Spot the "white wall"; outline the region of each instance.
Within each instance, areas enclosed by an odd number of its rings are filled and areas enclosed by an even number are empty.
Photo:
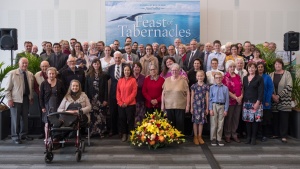
[[[91,40],[95,41],[100,40],[105,40],[105,0],[9,0],[5,0],[0,7],[0,28],[18,28],[18,34],[19,50],[14,53],[19,52],[23,50],[23,42],[28,39],[38,46],[41,52],[41,42],[45,40],[53,42],[57,42],[62,39],[69,39],[74,36],[80,41]],[[300,32],[300,13],[299,9],[300,4],[300,0],[200,0],[201,22],[201,42],[211,42],[216,39],[220,39],[223,44],[228,41],[235,42],[243,42],[248,39],[253,43],[261,43],[265,41],[273,41],[277,44],[278,49],[283,49],[283,34],[291,30]],[[7,64],[10,64],[10,51],[0,51],[0,62],[3,61]]]

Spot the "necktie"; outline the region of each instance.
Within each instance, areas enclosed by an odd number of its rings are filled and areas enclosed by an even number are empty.
[[[132,61],[131,58],[130,54],[129,56],[128,54],[128,61]]]
[[[203,62],[204,66],[204,70],[207,71],[206,69],[207,61],[209,54],[209,52],[205,52],[204,63]]]
[[[26,72],[25,71],[23,72],[24,78],[25,90],[23,94],[24,95],[28,96],[30,92],[29,90],[29,86]]]
[[[189,68],[190,63],[194,55],[194,51],[192,51],[190,57],[189,56],[188,68]]]
[[[116,79],[119,80],[120,76],[120,74],[119,65],[117,66],[116,75]]]

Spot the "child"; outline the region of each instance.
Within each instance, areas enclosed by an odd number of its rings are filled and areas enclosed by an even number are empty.
[[[229,93],[228,89],[222,82],[223,74],[217,71],[214,75],[215,84],[214,84],[210,86],[209,99],[209,107],[211,118],[210,117],[211,127],[210,133],[211,141],[211,145],[215,147],[218,143],[219,146],[224,146],[224,142],[222,140],[223,126],[224,122],[224,118],[227,114],[227,113],[229,106]]]
[[[208,113],[208,101],[209,85],[204,84],[205,74],[203,70],[199,70],[196,74],[196,78],[198,82],[192,85],[191,88],[191,109],[193,126],[194,136],[194,144],[198,145],[200,144],[204,144],[202,137],[203,124],[206,123],[206,116]]]
[[[80,52],[77,57],[76,61],[76,65],[79,69],[80,68],[84,70],[87,70],[86,63],[87,63],[84,57],[84,53],[82,52]]]

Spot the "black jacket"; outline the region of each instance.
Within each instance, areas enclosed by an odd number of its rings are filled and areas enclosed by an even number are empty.
[[[108,102],[108,82],[107,75],[103,73],[99,76],[98,87],[99,87],[98,96],[99,94],[98,98],[101,103],[104,101]],[[92,99],[95,94],[94,86],[93,81],[94,83],[94,77],[92,77],[88,75],[86,78],[85,85],[85,92],[90,100]]]
[[[51,94],[51,86],[48,82],[47,80],[46,80],[42,82],[40,88],[40,92],[39,99],[41,108],[45,108],[46,103],[49,101]],[[61,80],[57,79],[56,85],[57,93],[57,105],[59,106],[62,100],[66,93],[65,87],[64,86]]]

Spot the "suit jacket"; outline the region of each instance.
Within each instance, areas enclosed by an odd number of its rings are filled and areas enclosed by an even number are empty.
[[[22,103],[23,103],[23,93],[25,92],[24,81],[24,76],[21,74],[20,69],[17,69],[10,71],[6,76],[8,80],[7,84],[5,86],[4,93],[7,100],[13,100],[13,102]],[[30,98],[28,99],[33,99],[33,94],[34,78],[33,74],[29,71],[26,71],[27,78],[29,86],[29,90],[30,92],[28,97]]]
[[[115,68],[116,64],[113,65],[111,65],[108,69],[108,73],[107,71],[108,77],[108,79],[111,79],[110,96],[110,99],[116,99],[116,93],[118,80],[115,77]],[[121,63],[121,72],[120,72],[122,75],[123,67],[126,64]]]
[[[146,53],[146,52],[143,54],[142,54],[139,52],[137,52],[137,54],[139,58],[143,57]]]
[[[201,60],[202,61],[202,65],[204,61],[204,52],[202,52],[198,50],[196,50],[196,51],[192,57],[193,58],[190,58],[192,53],[192,52],[191,50],[188,54],[187,52],[186,58],[183,64],[183,68],[185,71],[189,71],[192,67],[193,69],[193,61],[197,58]],[[203,67],[203,65],[201,66]]]
[[[68,57],[68,55],[61,53],[58,54],[57,57],[59,59],[55,60],[54,56],[55,58],[55,53],[51,53],[50,58],[49,56],[48,61],[51,67],[55,67],[57,70],[57,71],[61,72],[61,70],[66,64]]]
[[[125,49],[121,49],[121,51],[119,48],[119,50],[122,54],[126,53]],[[137,54],[137,51],[134,49],[133,48],[131,52],[135,54]]]
[[[139,62],[139,57],[135,54],[131,53],[130,56],[132,61],[135,62]],[[128,61],[128,55],[129,54],[125,53],[123,54],[123,58],[127,61]],[[126,63],[127,63],[128,62],[126,62]]]
[[[99,52],[101,51],[99,51],[97,57],[100,59],[104,57],[105,57],[105,55],[104,51]]]

